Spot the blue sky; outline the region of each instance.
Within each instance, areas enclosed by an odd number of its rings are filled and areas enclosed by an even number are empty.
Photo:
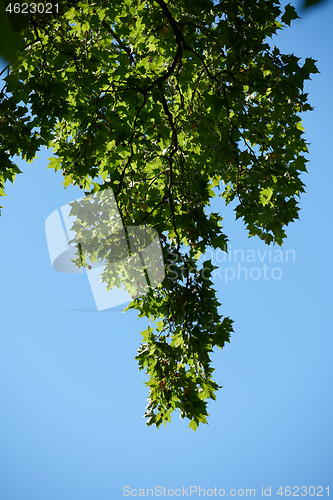
[[[1,295],[0,368],[0,498],[4,500],[102,500],[127,498],[124,494],[132,490],[129,498],[159,486],[154,496],[161,492],[198,498],[199,485],[209,495],[225,491],[225,496],[246,496],[246,489],[255,489],[256,497],[262,496],[262,486],[274,498],[283,498],[277,494],[279,487],[298,487],[291,491],[305,497],[303,486],[314,486],[307,493],[333,494],[332,469],[333,430],[332,296],[331,170],[332,64],[332,33],[333,2],[300,14],[303,18],[279,34],[275,44],[284,52],[317,59],[320,73],[305,85],[314,109],[303,116],[310,153],[307,173],[303,177],[307,193],[302,196],[300,219],[288,227],[288,236],[278,260],[273,247],[270,261],[267,247],[257,239],[249,238],[241,221],[235,221],[231,207],[225,207],[221,199],[215,198],[211,207],[225,215],[224,226],[233,250],[242,250],[246,258],[254,250],[256,262],[240,262],[240,253],[229,262],[220,262],[221,271],[214,281],[223,314],[233,319],[235,332],[229,345],[214,354],[215,378],[222,387],[216,401],[209,403],[209,425],[200,427],[194,434],[176,412],[167,428],[147,428],[143,416],[147,395],[144,373],[140,372],[134,357],[148,320],[138,319],[135,311],[121,312],[121,307],[97,312],[86,274],[58,274],[51,266],[45,235],[45,220],[57,208],[83,195],[77,187],[62,188],[62,174],[46,169],[51,152],[42,150],[34,164],[19,163],[24,173],[17,177],[13,185],[7,183],[0,224]],[[247,269],[248,279],[242,271],[238,280],[238,264]],[[265,264],[268,269],[265,280],[262,269]],[[236,278],[225,281],[226,267],[228,275]]]

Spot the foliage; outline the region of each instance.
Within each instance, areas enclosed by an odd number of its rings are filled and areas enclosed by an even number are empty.
[[[31,162],[42,145],[54,149],[49,168],[63,171],[64,185],[77,184],[88,194],[112,187],[124,226],[154,227],[160,235],[166,271],[164,282],[145,296],[134,298],[129,306],[150,320],[137,356],[140,368],[148,373],[149,398],[146,413],[147,425],[167,423],[175,409],[190,420],[190,427],[195,430],[200,422],[207,422],[207,403],[219,387],[213,379],[210,354],[216,346],[222,349],[233,331],[231,319],[221,316],[212,280],[213,266],[209,260],[200,265],[199,258],[208,247],[225,249],[227,242],[218,213],[206,214],[209,203],[218,190],[227,203],[237,199],[236,218],[242,218],[250,236],[256,235],[266,243],[282,244],[287,224],[298,218],[298,198],[305,188],[299,176],[305,171],[307,147],[299,113],[311,109],[302,83],[317,71],[314,60],[307,58],[303,65],[294,54],[283,54],[266,40],[299,16],[289,4],[283,11],[275,0],[171,1],[110,0],[90,2],[63,1],[59,16],[31,15],[23,33],[26,47],[10,70],[1,97],[1,188],[20,171],[10,158],[15,154]],[[106,268],[103,278],[111,288],[113,283]],[[78,238],[83,227],[78,224]]]

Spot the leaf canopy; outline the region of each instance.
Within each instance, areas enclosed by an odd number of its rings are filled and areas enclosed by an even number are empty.
[[[231,318],[221,316],[212,280],[214,268],[210,260],[200,264],[199,258],[209,247],[226,249],[227,239],[221,224],[223,217],[216,213],[206,214],[211,199],[219,190],[226,203],[236,200],[236,218],[242,218],[250,236],[256,235],[266,243],[282,244],[288,224],[298,218],[298,198],[305,189],[300,177],[306,170],[306,145],[299,113],[312,109],[303,90],[304,81],[318,71],[313,59],[307,58],[303,65],[294,54],[283,54],[268,40],[298,16],[289,3],[283,11],[276,0],[248,0],[198,1],[137,0],[80,2],[64,0],[59,6],[60,12],[51,16],[32,14],[23,32],[25,47],[8,71],[0,99],[1,162],[0,185],[2,195],[6,179],[12,180],[20,171],[11,158],[15,155],[32,162],[42,145],[54,149],[48,168],[64,172],[64,188],[71,184],[79,185],[87,195],[112,187],[124,226],[144,226],[156,228],[161,238],[166,274],[163,283],[156,288],[150,286],[148,294],[134,298],[128,308],[135,308],[153,324],[144,331],[137,357],[139,365],[148,375],[149,398],[145,415],[148,425],[168,423],[175,408],[190,421],[190,428],[195,430],[200,423],[207,423],[207,401],[216,398],[217,383],[213,381],[210,354],[215,346],[223,348],[233,331]],[[96,259],[108,256],[105,240],[99,236],[97,219],[96,237],[85,256],[78,256],[77,265],[84,265],[88,252]],[[110,287],[119,284],[106,265],[103,277]],[[84,221],[78,221],[76,228],[78,240],[84,232]],[[119,268],[119,276],[133,287],[126,270]]]

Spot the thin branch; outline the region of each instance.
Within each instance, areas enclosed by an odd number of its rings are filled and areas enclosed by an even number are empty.
[[[130,49],[126,46],[118,36],[106,22],[104,19],[102,22],[102,24],[112,35],[119,45],[128,55],[132,64],[134,64],[135,61],[132,54]]]

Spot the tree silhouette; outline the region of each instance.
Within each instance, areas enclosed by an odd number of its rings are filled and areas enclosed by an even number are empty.
[[[250,236],[256,235],[266,243],[282,244],[287,224],[298,218],[298,198],[305,188],[299,176],[306,171],[306,144],[299,114],[310,109],[302,83],[317,71],[314,60],[307,58],[304,64],[294,54],[284,54],[267,42],[269,38],[298,17],[293,7],[287,5],[282,12],[279,2],[271,0],[176,1],[98,1],[92,2],[65,1],[49,14],[31,13],[22,34],[25,47],[8,70],[0,100],[1,154],[0,188],[20,171],[12,159],[15,154],[31,163],[42,145],[54,149],[49,168],[63,171],[64,185],[77,184],[88,195],[112,187],[123,226],[142,226],[155,228],[160,237],[165,265],[165,279],[154,289],[151,285],[147,294],[133,299],[129,306],[149,319],[150,325],[143,335],[137,358],[139,365],[148,375],[149,398],[145,415],[148,425],[166,423],[175,409],[188,418],[192,429],[207,421],[207,401],[214,398],[219,385],[213,380],[210,354],[215,347],[223,348],[233,331],[231,318],[221,316],[212,278],[214,267],[210,260],[199,260],[208,248],[227,250],[227,237],[223,232],[220,213],[205,213],[211,199],[218,194],[228,203],[237,199],[236,218],[242,218]],[[85,265],[85,257],[99,252],[104,243],[97,236],[93,248],[85,248],[77,265]],[[103,277],[110,289],[117,282],[106,265]],[[118,276],[133,285],[124,268],[119,270]],[[82,219],[77,225],[77,242],[85,227]]]

